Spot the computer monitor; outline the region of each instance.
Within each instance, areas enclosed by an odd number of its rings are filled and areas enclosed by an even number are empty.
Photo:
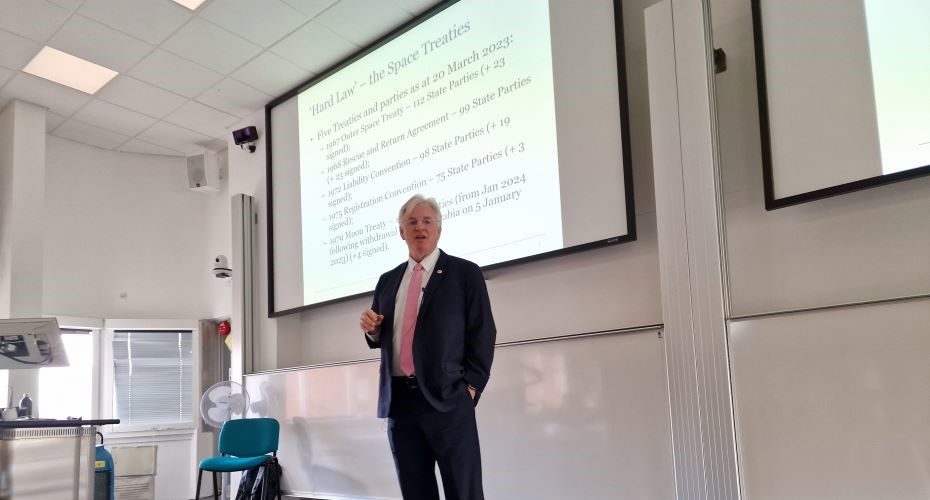
[[[33,318],[29,319],[0,319],[0,369],[20,369],[65,366],[69,364],[65,350],[61,340],[58,324],[56,318]]]

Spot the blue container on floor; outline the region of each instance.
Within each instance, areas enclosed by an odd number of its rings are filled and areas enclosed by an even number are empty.
[[[95,451],[94,500],[115,500],[115,483],[114,465],[112,455],[104,447],[102,443],[102,435],[98,432],[101,437],[101,444],[96,445]]]

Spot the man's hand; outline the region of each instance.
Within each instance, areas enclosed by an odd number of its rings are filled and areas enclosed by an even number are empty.
[[[471,387],[468,387],[468,391],[470,396],[472,400],[474,400],[476,393],[476,389]]]
[[[372,309],[367,309],[361,314],[360,321],[360,326],[363,332],[370,334],[378,333],[377,332],[383,320],[384,316],[376,313]]]

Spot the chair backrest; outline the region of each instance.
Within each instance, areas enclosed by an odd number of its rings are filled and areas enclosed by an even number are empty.
[[[220,453],[240,457],[251,457],[276,452],[278,448],[279,434],[279,424],[277,420],[272,418],[246,418],[226,421],[220,431],[218,447]]]

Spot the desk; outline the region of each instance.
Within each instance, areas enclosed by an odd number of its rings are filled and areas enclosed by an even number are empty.
[[[0,421],[0,500],[28,500],[33,499],[56,500],[93,498],[95,437],[97,427],[101,425],[118,424],[119,420],[35,420]]]

